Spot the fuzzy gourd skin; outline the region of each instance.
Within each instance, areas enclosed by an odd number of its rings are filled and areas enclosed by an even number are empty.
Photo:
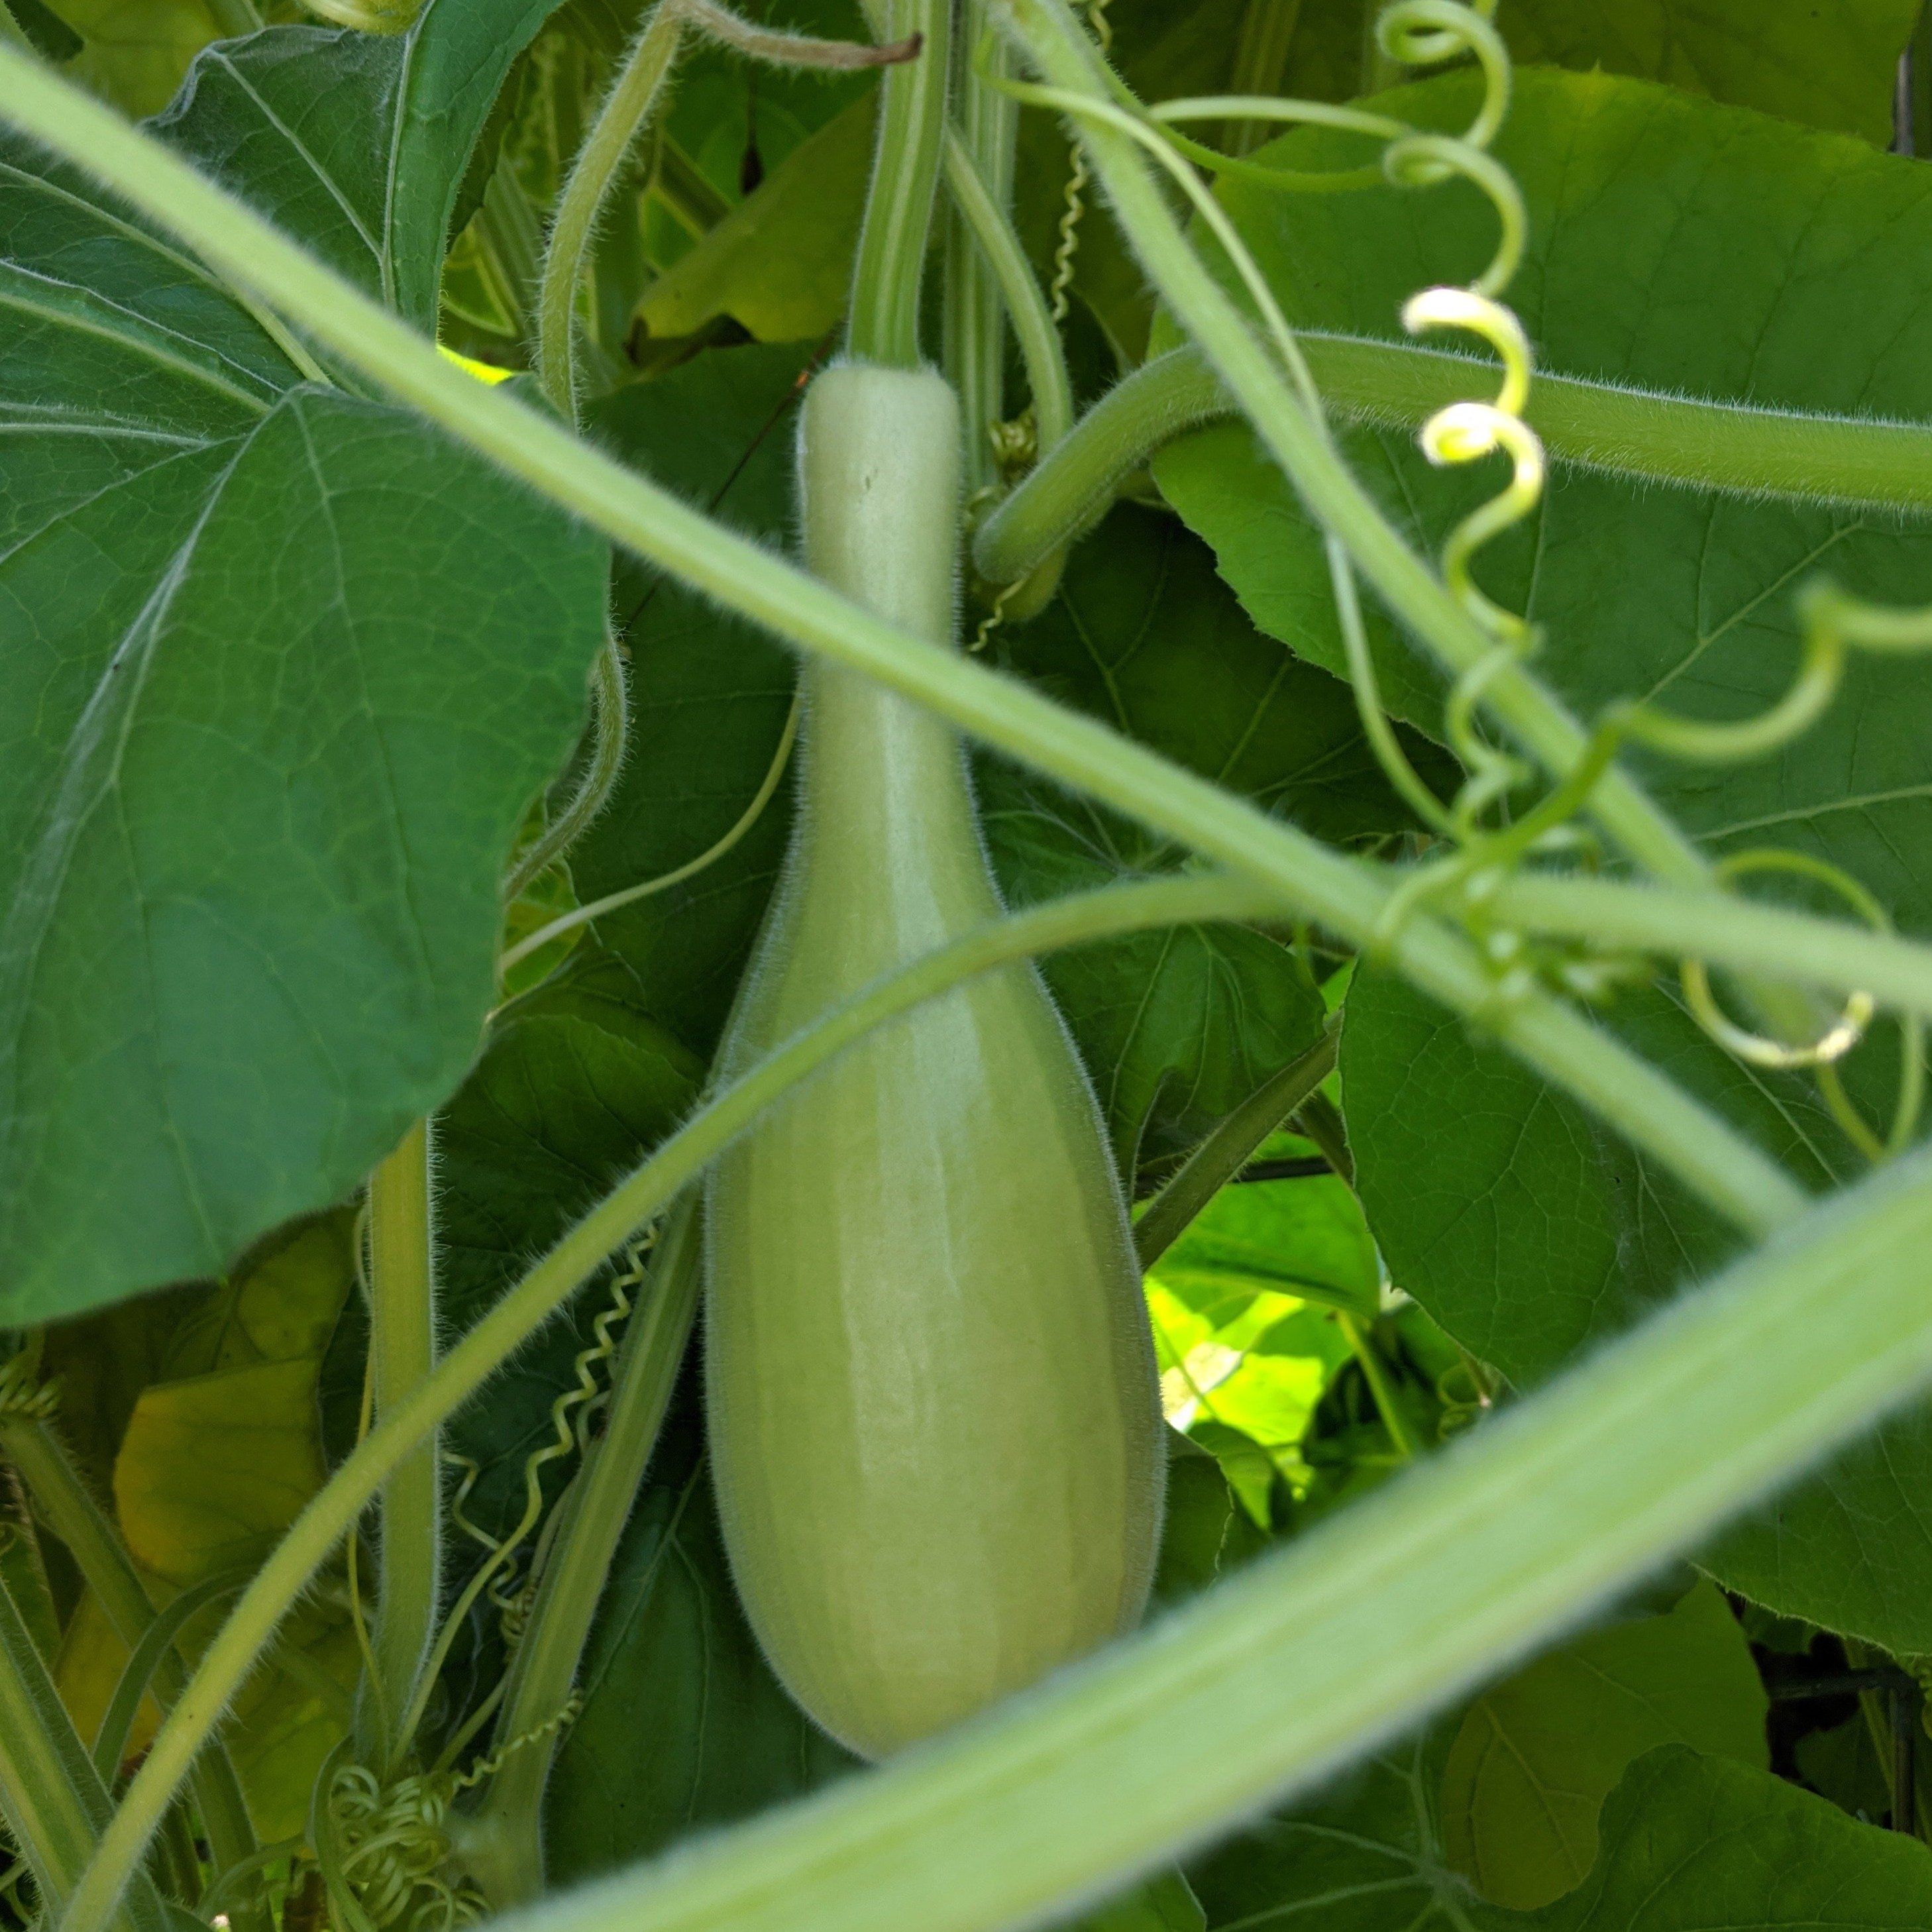
[[[979,978],[869,1036],[766,1115],[716,1166],[708,1189],[706,1370],[710,1438],[727,1544],[742,1599],[766,1655],[803,1708],[842,1742],[875,1757],[951,1724],[1133,1625],[1144,1607],[1158,1540],[1164,1468],[1156,1372],[1128,1226],[1090,1088],[1036,974],[1019,967]],[[726,1070],[742,1067],[868,981],[998,914],[960,748],[950,728],[852,673],[808,668],[798,830],[724,1048]],[[844,365],[819,376],[805,403],[800,446],[806,558],[814,572],[894,620],[938,640],[953,636],[958,428],[952,393],[936,374]]]

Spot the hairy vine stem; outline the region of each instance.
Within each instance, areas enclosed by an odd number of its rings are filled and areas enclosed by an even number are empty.
[[[1779,410],[1646,392],[1540,370],[1523,416],[1556,464],[1722,494],[1897,512],[1932,510],[1932,430],[1925,425]],[[1181,434],[1240,412],[1201,351],[1188,344],[1156,356],[1114,388],[987,518],[975,538],[975,565],[990,582],[1013,581],[1043,556],[1091,527],[1112,502],[1120,482]],[[1493,364],[1476,356],[1367,338],[1299,330],[1298,338],[1328,407],[1341,420],[1412,432],[1493,374]]]

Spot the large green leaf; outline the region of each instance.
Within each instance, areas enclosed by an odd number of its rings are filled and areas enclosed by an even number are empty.
[[[1440,1751],[1425,1738],[1394,1748],[1308,1801],[1267,1819],[1188,1868],[1212,1932],[1467,1932],[1478,1906],[1466,1883],[1443,1862],[1435,1801]]]
[[[579,1685],[584,1706],[558,1751],[546,1798],[546,1851],[551,1881],[561,1885],[646,1856],[692,1830],[729,1822],[815,1787],[856,1762],[795,1706],[764,1660],[732,1588],[704,1459],[693,1418],[674,1428],[655,1459],[613,1568]]]
[[[1520,1383],[1539,1381],[1593,1340],[1614,1333],[1735,1250],[1736,1235],[1671,1180],[1607,1132],[1592,1116],[1397,980],[1362,974],[1352,991],[1341,1052],[1343,1087],[1361,1196],[1393,1276],[1466,1346]],[[1702,1558],[1726,1583],[1783,1612],[1913,1653],[1932,1644],[1932,1409],[1910,1410],[1756,1517],[1728,1532]],[[1673,1002],[1650,992],[1618,1002],[1618,1029],[1638,1049],[1712,1100],[1742,1130],[1821,1187],[1845,1162],[1842,1144],[1814,1094],[1793,1078],[1765,1076],[1720,1055]]]
[[[307,26],[278,27],[207,50],[156,130],[264,214],[300,236],[322,259],[426,330],[434,328],[444,244],[470,154],[512,62],[557,4],[557,0],[427,0],[408,32],[395,36]]]
[[[1898,62],[1922,10],[1921,0],[1817,0],[1807,5],[1770,5],[1750,0],[1512,0],[1499,10],[1498,21],[1517,59],[1637,76],[1823,128],[1848,130],[1882,146],[1890,143]]]
[[[1932,418],[1932,174],[1849,138],[1820,134],[1631,80],[1526,73],[1496,152],[1522,184],[1530,217],[1529,252],[1511,292],[1546,369],[1607,382],[1773,407]],[[1924,529],[1786,502],[1750,502],[1559,472],[1540,514],[1480,561],[1486,588],[1546,628],[1540,670],[1586,717],[1632,692],[1705,718],[1754,715],[1786,689],[1798,657],[1792,593],[1810,573],[1827,568],[1865,595],[1906,604],[1932,598],[1932,541]],[[1649,774],[1661,800],[1706,839],[1801,846],[1846,866],[1910,924],[1932,920],[1932,867],[1922,742],[1932,701],[1932,664],[1899,658],[1857,664],[1826,718],[1782,754],[1720,771],[1664,763]],[[1226,202],[1294,321],[1395,340],[1403,299],[1428,284],[1468,280],[1493,250],[1494,214],[1469,188],[1289,196],[1230,182]],[[1163,489],[1215,548],[1221,567],[1262,626],[1331,668],[1342,662],[1319,544],[1288,486],[1242,428],[1224,424],[1176,444],[1155,464]],[[1497,478],[1433,471],[1405,436],[1359,432],[1344,439],[1366,479],[1421,548],[1430,551]],[[1376,618],[1390,706],[1425,724],[1438,718],[1441,683]],[[1426,124],[1460,125],[1473,104],[1468,78],[1455,75],[1390,98]],[[1342,136],[1294,135],[1264,152],[1282,161],[1324,166],[1362,156]]]
[[[1124,504],[1072,554],[1059,598],[1036,622],[999,638],[1004,663],[1050,693],[1326,837],[1346,839],[1396,829],[1404,820],[1366,748],[1348,691],[1257,630],[1217,578],[1206,548],[1171,518]],[[1320,995],[1298,957],[1276,938],[1240,928],[1182,927],[1082,949],[1048,959],[1044,969],[1093,1072],[1122,1167],[1187,1147],[1281,1066],[1312,1046],[1324,1018]],[[1189,855],[1136,826],[1010,764],[982,756],[976,775],[994,866],[1010,902],[1022,905],[1106,882],[1180,868]]]
[[[1932,1852],[1912,1838],[1858,1822],[1826,1802],[1764,1772],[1670,1745],[1640,1759],[1606,1802],[1602,1821],[1603,1852],[1586,1882],[1568,1896],[1533,1916],[1485,1911],[1478,1920],[1483,1932],[1916,1932],[1932,1919]]]
[[[1629,1765],[1647,1750],[1672,1742],[1767,1770],[1766,1700],[1747,1640],[1721,1594],[1702,1581],[1667,1613],[1617,1621],[1551,1652],[1484,1694],[1466,1714],[1445,1760],[1441,1803],[1446,1856],[1491,1902],[1527,1910],[1548,1904],[1582,1882],[1596,1861],[1600,1807]]]
[[[603,549],[484,465],[401,412],[304,380],[277,340],[190,260],[96,199],[79,179],[12,146],[0,152],[0,421],[8,485],[0,502],[0,1316],[41,1319],[160,1282],[215,1274],[265,1228],[340,1197],[418,1113],[457,1084],[492,994],[500,870],[526,801],[581,729],[585,668],[602,634]]]
[[[580,899],[587,902],[663,875],[703,854],[738,822],[766,778],[784,729],[794,681],[791,656],[767,636],[634,559],[619,559],[615,596],[630,656],[633,751],[610,806],[573,853],[570,864]],[[662,377],[619,390],[590,411],[591,431],[634,464],[739,528],[779,542],[791,526],[793,430],[788,417],[810,358],[800,347],[753,346],[706,352]],[[790,818],[790,787],[782,785],[758,823],[728,855],[683,884],[614,912],[597,922],[601,940],[630,964],[650,990],[652,1016],[707,1059],[722,1024],[784,849]]]

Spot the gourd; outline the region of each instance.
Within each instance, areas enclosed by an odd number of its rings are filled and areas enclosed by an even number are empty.
[[[742,1602],[768,1658],[804,1709],[848,1747],[875,1757],[949,1724],[1132,1626],[1143,1610],[1158,1539],[1164,1468],[1156,1372],[1126,1216],[1090,1087],[1036,973],[1022,964],[970,981],[868,1036],[764,1116],[716,1165],[707,1191],[706,1348],[709,1423],[725,1540]],[[796,833],[722,1052],[725,1072],[736,1072],[870,980],[999,913],[959,744],[950,728],[856,673],[808,666]],[[936,374],[844,364],[820,374],[803,403],[800,452],[804,548],[810,568],[881,615],[936,640],[953,636],[959,429],[952,392]]]

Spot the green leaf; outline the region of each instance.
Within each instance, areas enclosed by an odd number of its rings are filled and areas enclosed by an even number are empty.
[[[1467,1932],[1478,1907],[1464,1881],[1442,1862],[1433,1802],[1439,1753],[1424,1738],[1392,1748],[1309,1801],[1267,1819],[1187,1868],[1212,1932]]]
[[[1736,1250],[1733,1232],[1584,1112],[1398,981],[1364,972],[1351,993],[1340,1068],[1361,1196],[1393,1277],[1469,1349],[1522,1384],[1539,1382],[1593,1341],[1615,1333]],[[1915,1654],[1932,1643],[1932,1410],[1921,1406],[1891,1421],[1829,1468],[1728,1532],[1700,1558],[1727,1584],[1781,1612]],[[1816,1186],[1830,1185],[1846,1156],[1815,1094],[1793,1077],[1762,1075],[1722,1055],[1676,1004],[1654,992],[1620,999],[1615,1010],[1620,1034]]]
[[[1763,406],[1932,418],[1932,304],[1916,265],[1932,260],[1932,177],[1912,161],[1628,80],[1526,72],[1496,152],[1522,186],[1530,221],[1528,254],[1510,292],[1550,371]],[[1538,670],[1586,718],[1631,692],[1705,718],[1754,716],[1785,692],[1798,658],[1792,592],[1826,569],[1866,596],[1910,604],[1932,598],[1932,543],[1924,530],[1834,510],[1636,487],[1600,476],[1558,472],[1539,515],[1480,559],[1484,589],[1546,630]],[[1932,922],[1922,722],[1932,710],[1932,664],[1897,656],[1856,663],[1827,716],[1783,754],[1721,770],[1648,761],[1653,790],[1694,835],[1716,844],[1796,846],[1859,875],[1904,923]],[[1294,322],[1396,340],[1402,300],[1426,284],[1466,281],[1490,259],[1496,221],[1488,204],[1466,188],[1289,196],[1230,182],[1223,198]],[[1262,626],[1332,669],[1343,663],[1320,546],[1286,482],[1232,424],[1181,441],[1156,460],[1156,474]],[[1455,520],[1498,486],[1493,466],[1452,477],[1432,470],[1405,436],[1355,431],[1345,439],[1366,480],[1424,550],[1438,550]],[[1442,686],[1376,614],[1377,646],[1393,710],[1434,729]],[[1460,75],[1390,96],[1391,105],[1429,125],[1462,125],[1473,98]],[[1297,166],[1359,161],[1364,147],[1340,136],[1296,134],[1264,152]]]
[[[1060,597],[1037,620],[1009,634],[995,632],[1004,664],[1062,702],[1094,716],[1310,829],[1337,840],[1393,830],[1405,822],[1364,743],[1351,694],[1257,631],[1216,577],[1206,548],[1168,516],[1124,504],[1071,554]],[[1054,956],[1043,969],[1094,1075],[1121,1166],[1183,1150],[1318,1037],[1324,1016],[1320,995],[1298,957],[1274,936],[1222,926],[1177,928]],[[975,763],[983,816],[999,880],[1010,904],[1025,905],[1109,880],[1181,869],[1189,855],[1134,825],[1012,766],[982,755]]]
[[[674,1425],[653,1462],[612,1570],[579,1684],[584,1706],[560,1745],[548,1792],[545,1838],[550,1879],[561,1886],[647,1856],[691,1831],[742,1817],[818,1786],[856,1763],[796,1708],[765,1664],[736,1600],[720,1538],[710,1484],[693,1420]]]
[[[1920,0],[1830,0],[1800,7],[1765,6],[1760,0],[1642,0],[1639,4],[1605,4],[1603,0],[1516,0],[1500,10],[1498,22],[1517,60],[1634,76],[1817,126],[1855,133],[1883,147],[1890,144],[1898,64],[1921,10]]]
[[[872,162],[874,113],[868,98],[856,101],[808,137],[747,197],[650,286],[636,310],[636,320],[648,337],[675,339],[698,335],[720,318],[728,319],[760,342],[790,342],[817,338],[836,326],[845,311],[850,271]]]
[[[790,709],[795,675],[791,656],[766,635],[634,560],[618,560],[614,598],[631,658],[632,753],[609,806],[571,855],[578,898],[586,903],[664,874],[704,854],[740,820],[766,778]],[[792,431],[788,418],[811,357],[798,346],[750,346],[707,351],[664,376],[614,392],[588,412],[590,431],[628,460],[736,526],[776,542],[786,540],[792,524]],[[650,987],[652,1015],[706,1060],[722,1026],[784,852],[790,819],[790,788],[782,785],[756,825],[728,854],[683,884],[616,911],[597,922],[598,938]]]
[[[1932,1852],[1910,1837],[1858,1823],[1822,1800],[1762,1772],[1671,1745],[1647,1754],[1632,1768],[1604,1806],[1602,1852],[1588,1880],[1574,1893],[1534,1916],[1486,1911],[1478,1919],[1483,1932],[1918,1932],[1932,1916]]]
[[[1630,1763],[1647,1750],[1672,1742],[1768,1770],[1767,1702],[1747,1640],[1720,1592],[1707,1582],[1698,1582],[1669,1613],[1616,1622],[1574,1640],[1487,1690],[1466,1713],[1446,1760],[1441,1802],[1447,1858],[1492,1903],[1525,1910],[1545,1905],[1581,1883],[1596,1861],[1600,1807]]]
[[[1516,61],[1630,76],[1824,128],[1855,133],[1882,146],[1890,143],[1898,62],[1919,12],[1919,0],[1823,0],[1804,6],[1766,6],[1755,0],[1513,0],[1498,10],[1496,22]],[[1361,14],[1346,7],[1300,4],[1287,42],[1279,91],[1325,100],[1343,100],[1367,90],[1368,44]],[[1273,78],[1262,75],[1261,91],[1270,91]]]
[[[1160,1551],[1154,1588],[1154,1601],[1163,1608],[1180,1604],[1240,1568],[1267,1548],[1267,1535],[1238,1502],[1216,1458],[1179,1431],[1168,1432],[1168,1485]]]
[[[340,1198],[418,1114],[457,1084],[492,996],[500,872],[526,802],[581,730],[586,668],[601,638],[606,571],[602,547],[427,427],[400,412],[302,380],[278,341],[195,263],[12,146],[0,152],[0,280],[12,314],[0,374],[8,482],[0,515],[0,1160],[9,1177],[0,1220],[5,1320],[41,1320],[160,1282],[216,1274],[265,1228]]]
[[[428,332],[434,328],[439,279],[452,213],[472,151],[512,63],[556,6],[558,0],[426,0],[411,27],[399,36],[308,26],[278,27],[208,50],[155,130],[262,212],[300,236],[325,261]]]

